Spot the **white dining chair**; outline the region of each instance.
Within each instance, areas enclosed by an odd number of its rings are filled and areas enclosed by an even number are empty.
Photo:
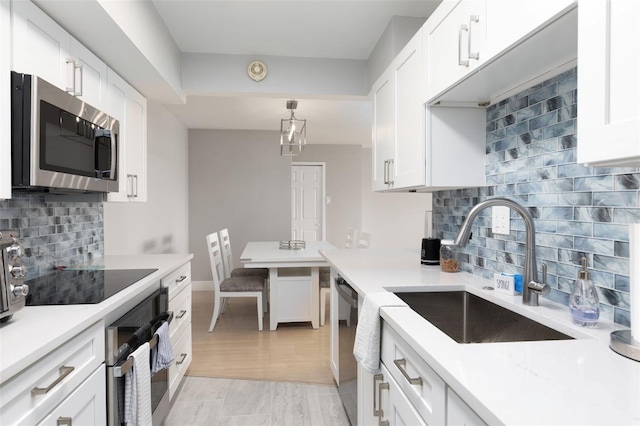
[[[345,248],[355,248],[358,237],[358,230],[355,228],[349,227],[348,230],[346,239]]]
[[[233,268],[234,263],[233,258],[228,230],[227,227],[219,232],[219,239],[220,241],[223,259],[223,263],[226,277],[259,276],[266,280],[269,278],[269,268]]]
[[[263,306],[263,302],[266,303],[266,289],[265,280],[261,277],[257,276],[235,277],[225,277],[222,256],[221,246],[218,238],[218,234],[215,232],[206,237],[214,285],[215,296],[213,314],[208,332],[212,332],[228,298],[235,297],[255,297],[257,302],[258,330],[263,331],[263,319],[264,315]]]

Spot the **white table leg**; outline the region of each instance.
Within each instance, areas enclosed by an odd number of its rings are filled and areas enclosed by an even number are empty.
[[[311,297],[312,327],[315,329],[319,328],[319,267],[312,267],[311,270],[312,286]]]
[[[278,268],[273,268],[269,268],[269,274],[270,288],[269,292],[270,314],[270,330],[274,332],[277,328],[278,322],[279,305],[278,294]]]

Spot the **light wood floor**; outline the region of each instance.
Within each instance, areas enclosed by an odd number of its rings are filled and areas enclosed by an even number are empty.
[[[277,331],[269,331],[269,313],[264,316],[264,331],[258,331],[255,298],[231,298],[225,311],[220,317],[213,332],[209,334],[208,329],[213,309],[213,292],[193,292],[192,326],[193,344],[193,360],[186,374],[190,376],[296,382],[331,385],[335,384],[330,367],[330,327],[328,321],[328,305],[326,325],[314,330],[310,322],[279,324]]]

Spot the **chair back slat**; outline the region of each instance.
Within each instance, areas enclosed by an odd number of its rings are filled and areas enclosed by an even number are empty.
[[[218,235],[216,232],[210,234],[206,236],[207,242],[207,246],[210,260],[211,268],[215,290],[216,292],[220,292],[220,285],[221,281],[225,278],[222,260],[222,257]]]
[[[358,236],[358,230],[354,228],[350,227],[348,229],[346,241],[345,246],[345,248],[355,248]]]
[[[222,256],[225,273],[225,277],[228,278],[231,276],[231,272],[233,269],[233,259],[229,236],[228,229],[219,230],[219,236],[222,253]]]

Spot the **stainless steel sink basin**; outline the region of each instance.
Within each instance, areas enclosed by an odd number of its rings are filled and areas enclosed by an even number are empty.
[[[479,343],[554,340],[565,340],[573,338],[521,315],[472,294],[465,291],[452,291],[448,292],[397,292],[396,295],[408,304],[410,308],[419,314],[458,343]]]

